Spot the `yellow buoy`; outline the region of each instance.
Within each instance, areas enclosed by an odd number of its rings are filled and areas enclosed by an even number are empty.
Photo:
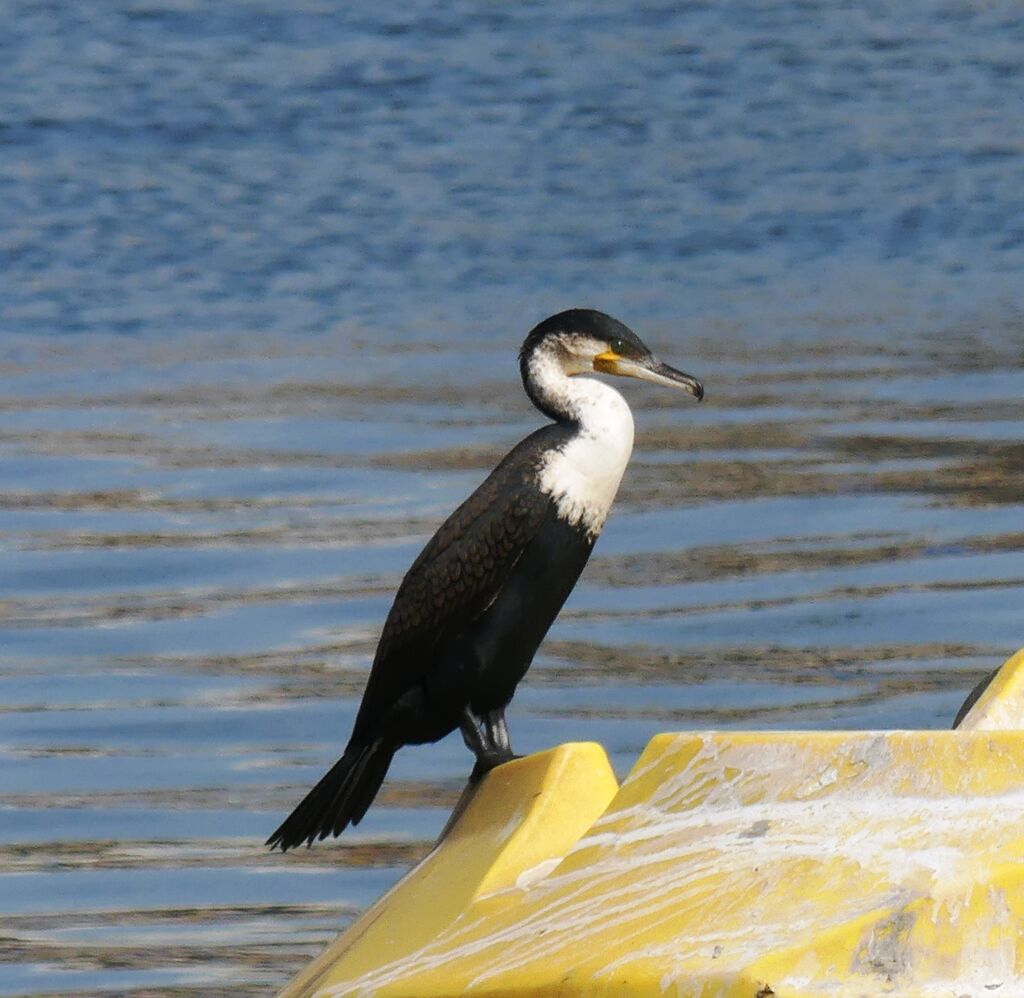
[[[1024,996],[1024,729],[1024,672],[1024,651],[1008,662],[956,731],[667,733],[653,738],[620,789],[599,745],[571,744],[502,766],[488,775],[439,846],[284,991],[282,997],[487,995],[492,996],[673,995],[697,998],[809,998],[813,996]]]

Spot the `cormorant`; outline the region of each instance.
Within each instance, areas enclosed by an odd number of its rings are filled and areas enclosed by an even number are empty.
[[[474,776],[513,758],[504,713],[541,642],[575,584],[600,533],[632,451],[634,429],[631,411],[618,391],[595,379],[576,376],[594,372],[637,378],[686,391],[701,400],[704,391],[700,381],[659,361],[626,325],[596,310],[572,309],[545,319],[528,334],[519,353],[521,376],[531,403],[553,421],[521,441],[438,530],[406,573],[387,618],[350,739],[343,755],[266,842],[283,850],[342,832],[347,825],[359,823],[378,791],[396,751],[404,745],[435,742],[458,728],[477,759]]]

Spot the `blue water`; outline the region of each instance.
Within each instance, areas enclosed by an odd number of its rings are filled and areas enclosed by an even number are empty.
[[[708,387],[703,407],[638,383],[622,386],[637,416],[637,448],[605,536],[510,711],[513,739],[522,753],[571,739],[601,740],[623,774],[654,732],[676,728],[946,727],[970,685],[1024,641],[1024,12],[1017,3],[555,4],[356,4],[165,0],[73,4],[23,1],[0,8],[0,918],[0,995],[240,996],[272,993],[426,850],[459,793],[471,761],[458,739],[400,754],[381,799],[355,833],[306,853],[266,855],[261,842],[344,744],[391,595],[425,538],[514,442],[540,423],[519,388],[514,351],[532,324],[578,303],[609,310]]]
[[[408,3],[393,11],[366,4],[228,2],[204,5],[140,0],[126,3],[9,3],[0,40],[0,175],[7,331],[177,335],[193,331],[345,333],[372,341],[384,335],[410,337],[511,336],[568,301],[597,301],[615,313],[674,324],[705,312],[740,308],[735,298],[787,302],[794,284],[804,298],[826,293],[833,283],[910,312],[973,303],[982,294],[1015,303],[1024,238],[1024,170],[1020,141],[1024,100],[1024,17],[1015,3],[884,3],[496,5]]]

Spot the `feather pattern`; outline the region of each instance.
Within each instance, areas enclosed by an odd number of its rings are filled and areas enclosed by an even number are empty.
[[[543,455],[550,447],[560,445],[568,435],[562,427],[550,426],[540,429],[516,446],[469,498],[448,517],[413,563],[399,588],[383,630],[354,731],[371,730],[387,707],[422,681],[436,664],[437,653],[458,633],[481,616],[496,599],[524,549],[534,537],[551,508],[551,498],[538,490],[536,480]]]

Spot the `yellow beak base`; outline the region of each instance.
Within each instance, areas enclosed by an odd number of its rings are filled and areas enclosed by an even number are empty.
[[[594,370],[603,373],[616,374],[618,362],[623,358],[612,350],[608,350],[594,357],[593,366]]]

